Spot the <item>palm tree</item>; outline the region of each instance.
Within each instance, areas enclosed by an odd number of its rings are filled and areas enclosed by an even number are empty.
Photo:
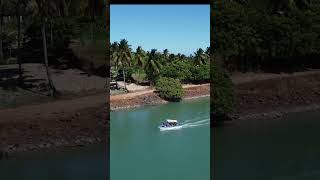
[[[205,64],[208,58],[208,55],[204,53],[204,51],[200,48],[193,54],[195,54],[194,58],[195,60],[194,62],[198,65],[200,65]]]
[[[155,76],[159,74],[162,67],[162,66],[160,62],[160,55],[155,51],[157,51],[156,49],[152,49],[151,52],[148,52],[148,56],[145,63],[145,69],[147,73],[148,77],[149,75],[149,80],[153,81]]]
[[[167,58],[169,54],[168,48],[167,50],[166,48],[163,52],[164,57]]]
[[[90,32],[91,42],[94,42],[94,36],[93,38],[96,22],[96,16],[98,13],[102,13],[102,12],[105,7],[103,7],[104,3],[104,0],[88,0],[87,3],[87,11],[89,15],[91,20],[90,21]]]
[[[143,50],[140,45],[139,47],[138,45],[138,49],[137,47],[135,55],[134,61],[135,59],[135,64],[141,67],[145,66],[144,65],[144,61],[145,55]]]
[[[211,49],[210,47],[211,46],[207,47],[205,52],[206,56],[205,54],[206,58],[208,58],[210,63],[211,58],[210,60],[211,51],[210,53]]]
[[[46,71],[47,75],[47,79],[50,90],[50,95],[53,96],[55,95],[56,91],[55,87],[51,78],[51,74],[49,70],[48,59],[47,47],[46,34],[46,28],[47,18],[51,12],[54,6],[55,5],[53,1],[45,0],[36,0],[36,4],[37,2],[39,16],[41,17],[42,24],[41,33],[42,31],[43,46],[44,56]]]
[[[19,84],[22,85],[22,68],[21,51],[21,18],[22,12],[21,12],[24,7],[22,8],[20,7],[24,4],[25,5],[27,4],[23,3],[22,2],[21,0],[17,0],[15,3],[16,12],[15,10],[17,21],[17,36],[18,52],[17,59],[19,66]]]
[[[168,62],[169,57],[169,53],[168,49],[164,49],[162,54],[162,58],[163,64],[169,63]]]
[[[119,55],[118,57],[119,49],[119,43],[115,41],[116,42],[113,42],[110,46],[110,52],[111,66],[114,66],[115,68],[115,70],[118,74],[118,68],[119,60],[118,62],[119,58],[118,59]],[[117,81],[117,77],[115,77],[116,83]],[[111,71],[110,72],[111,74]]]
[[[119,63],[118,65],[122,67],[122,71],[124,84],[124,88],[127,89],[126,86],[126,77],[125,72],[126,74],[126,70],[131,64],[131,58],[132,60],[131,54],[131,50],[130,45],[129,45],[127,40],[126,39],[122,39],[119,44],[119,52],[117,54],[118,58],[117,59],[117,63]]]
[[[134,56],[135,62],[135,64],[142,68],[144,67],[144,61],[145,55],[143,49],[142,50],[141,46],[137,46],[139,47],[136,49],[135,58]],[[140,67],[138,70],[139,78],[141,74],[140,71]]]
[[[2,36],[4,33],[8,36],[12,36],[14,33],[15,35],[15,30],[5,32],[6,29],[4,23],[4,17],[9,17],[14,16],[15,2],[15,0],[0,0],[0,63],[3,62],[4,64],[4,60],[3,43],[3,36]],[[11,58],[11,48],[9,51],[10,56]]]
[[[119,43],[115,41],[116,42],[113,42],[110,46],[110,54],[111,62],[115,67],[117,69],[118,60],[119,44]]]
[[[205,54],[210,55],[210,47],[207,47],[205,53]]]
[[[0,63],[2,63],[4,59],[3,52],[3,42],[2,40],[3,36],[2,38],[3,28],[3,20],[4,14],[5,4],[1,1],[3,0],[0,0]]]

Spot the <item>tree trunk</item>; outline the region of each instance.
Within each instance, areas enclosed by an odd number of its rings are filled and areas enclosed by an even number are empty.
[[[90,29],[90,37],[91,43],[93,43],[93,39],[94,27],[93,20],[90,24],[91,28]]]
[[[91,26],[91,41],[93,44],[93,37],[94,29],[95,15],[94,1],[93,0],[89,0],[89,10],[91,18],[91,24],[90,22]]]
[[[125,71],[123,67],[122,71],[123,69],[123,77],[124,83],[124,87],[127,91],[126,84],[125,75]]]
[[[3,29],[2,31],[3,25],[3,17],[1,14],[0,21],[0,65],[3,61],[4,62],[3,48],[2,33]]]
[[[63,13],[65,17],[68,17],[69,13],[68,9],[69,10],[70,3],[71,5],[71,0],[67,3],[66,4],[66,0],[64,0],[62,1],[63,5]]]
[[[42,22],[42,34],[43,44],[44,56],[46,71],[47,75],[47,79],[50,90],[50,96],[54,96],[55,91],[56,91],[52,81],[51,76],[49,69],[48,61],[47,46],[46,37],[45,26],[45,22],[46,21]]]
[[[19,66],[19,83],[21,86],[23,82],[22,81],[22,68],[21,53],[21,19],[19,11],[20,10],[18,6],[17,22],[18,35],[17,39],[18,43],[18,48],[17,59]]]
[[[53,23],[51,18],[50,21],[50,47],[53,48],[54,46],[53,30]]]
[[[0,64],[4,63],[3,47],[2,33],[3,29],[2,30],[3,26],[3,11],[2,0],[0,0],[0,9],[1,7],[0,12],[1,10],[0,14],[1,12],[0,19]]]

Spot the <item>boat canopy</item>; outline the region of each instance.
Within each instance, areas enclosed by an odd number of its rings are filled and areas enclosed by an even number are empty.
[[[166,121],[169,123],[177,123],[177,120],[167,119]]]

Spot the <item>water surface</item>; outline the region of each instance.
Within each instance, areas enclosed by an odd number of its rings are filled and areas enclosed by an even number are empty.
[[[215,180],[313,180],[320,179],[320,112],[306,112],[304,113],[294,113],[279,119],[260,120],[248,121],[243,121],[236,123],[229,127],[218,128],[214,128],[212,141],[213,145],[213,176]]]
[[[20,154],[13,159],[5,160],[0,161],[0,179],[3,180],[74,180],[72,179],[81,180],[87,180],[91,179],[98,180],[106,180],[108,177],[108,171],[109,167],[108,160],[108,148],[101,146],[91,146],[70,150],[66,149],[58,152],[33,152]]]
[[[111,127],[110,172],[111,180],[126,180],[130,179],[139,180],[210,180],[210,149],[209,106],[209,98],[203,98],[201,99],[168,104],[150,107],[145,107],[130,110],[111,112]],[[176,119],[185,124],[183,129],[177,130],[160,132],[157,126],[167,118],[172,119]]]

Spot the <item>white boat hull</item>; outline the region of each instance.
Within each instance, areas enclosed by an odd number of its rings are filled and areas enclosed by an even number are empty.
[[[173,130],[181,129],[182,127],[182,125],[178,125],[180,126],[166,127],[159,126],[160,131]]]

